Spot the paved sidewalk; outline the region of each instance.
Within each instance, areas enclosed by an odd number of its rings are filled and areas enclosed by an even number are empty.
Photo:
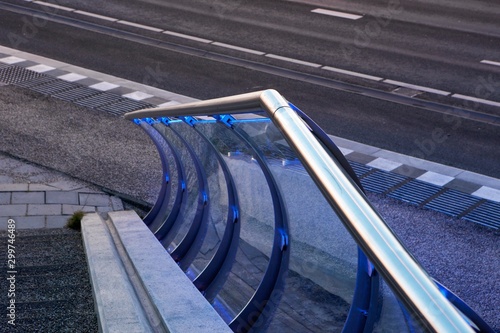
[[[0,230],[6,230],[8,219],[13,219],[16,223],[16,229],[57,228],[64,227],[69,217],[76,211],[81,210],[85,212],[103,212],[123,210],[123,204],[119,198],[110,196],[83,182],[71,178],[61,173],[27,163],[0,153]]]

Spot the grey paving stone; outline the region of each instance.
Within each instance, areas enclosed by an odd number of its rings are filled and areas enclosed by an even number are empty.
[[[64,70],[60,69],[57,69],[57,68],[46,72],[44,72],[44,74],[49,75],[55,77],[61,76],[70,73]]]
[[[454,179],[445,185],[446,188],[454,189],[468,194],[471,194],[476,191],[482,186],[475,184],[474,184],[464,180],[458,179]]]
[[[124,210],[123,203],[121,199],[115,196],[111,196],[113,197],[110,197],[111,201],[111,203],[113,210],[117,211],[120,210]]]
[[[149,103],[156,105],[159,105],[163,103],[168,102],[168,101],[164,99],[159,97],[154,96],[152,97],[147,98],[141,101]]]
[[[81,79],[83,80],[78,80],[78,83],[86,86],[90,86],[102,82],[96,79],[87,77],[88,78]]]
[[[25,184],[0,184],[0,192],[9,191],[28,191],[28,185],[27,183]]]
[[[104,194],[100,194],[90,193],[92,194],[84,193],[80,193],[79,195],[80,205],[104,206],[109,206],[110,204],[110,199],[108,195]]]
[[[62,207],[62,214],[67,215],[71,215],[75,212],[77,211],[90,212],[94,212],[96,211],[96,207],[94,206],[89,206],[73,205],[63,204]]]
[[[427,171],[407,165],[400,165],[402,166],[395,168],[397,169],[392,170],[392,172],[405,176],[413,178],[417,178],[426,172]]]
[[[0,205],[4,205],[12,203],[10,202],[11,196],[11,192],[0,192]]]
[[[79,201],[79,199],[78,192],[70,191],[52,191],[46,193],[46,203],[49,204],[53,204],[57,203],[62,204],[67,204],[78,205]]]
[[[28,214],[26,214],[31,216],[35,215],[60,215],[62,211],[62,205],[60,204],[29,204],[28,207]]]
[[[46,228],[60,228],[65,227],[66,224],[70,216],[71,215],[62,215],[58,216],[46,216]]]
[[[109,206],[104,206],[102,207],[96,207],[96,211],[98,212],[105,213],[112,211],[113,211],[113,208]]]
[[[120,95],[122,95],[134,92],[136,90],[121,86],[118,87],[113,89],[112,89],[107,92],[109,92]]]
[[[374,160],[375,158],[375,157],[360,153],[356,152],[353,152],[345,156],[350,161],[358,162],[359,163],[366,164]]]
[[[6,217],[13,216],[21,216],[26,215],[27,208],[27,204],[18,204],[14,205],[4,205],[0,206],[0,216]]]
[[[12,218],[16,221],[16,229],[35,229],[44,228],[45,226],[45,216],[19,216],[21,217],[16,217]]]
[[[12,195],[11,200],[12,204],[24,204],[22,203],[31,204],[41,204],[45,203],[45,192],[12,192]]]

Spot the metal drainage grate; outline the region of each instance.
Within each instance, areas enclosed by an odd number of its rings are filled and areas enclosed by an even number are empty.
[[[496,229],[500,229],[500,203],[490,202],[492,201],[487,201],[482,204],[469,213],[463,217],[463,219],[483,225],[489,227]]]
[[[390,197],[416,205],[420,205],[433,196],[438,193],[442,189],[440,187],[417,180],[413,180],[388,194]]]
[[[31,89],[34,87],[46,84],[48,84],[57,80],[59,80],[51,76],[42,74],[40,77],[35,78],[31,80],[14,83],[15,86],[23,87],[24,88]]]
[[[76,84],[64,81],[64,80],[55,79],[45,83],[33,86],[30,89],[43,94],[51,96],[68,91],[79,88],[80,86]]]
[[[39,73],[17,66],[8,66],[8,67],[0,69],[0,81],[5,83],[10,84],[31,80],[38,77],[45,75],[40,73]]]
[[[437,197],[425,205],[424,207],[430,209],[452,216],[457,217],[459,216],[472,207],[478,204],[481,200],[481,199],[473,197],[470,195],[454,190],[450,189]]]
[[[374,169],[370,167],[360,163],[352,161],[348,161],[355,173],[358,177],[361,177],[369,172]]]
[[[103,92],[90,88],[83,86],[77,86],[76,88],[68,90],[53,94],[52,96],[54,97],[65,101],[74,102],[78,100],[90,97],[95,95],[102,94]]]
[[[155,105],[148,103],[125,98],[123,98],[117,102],[112,104],[96,108],[97,110],[107,112],[116,115],[122,115],[129,112],[146,108],[150,108],[155,106]]]
[[[372,173],[365,177],[360,180],[364,188],[368,191],[380,194],[387,192],[390,189],[401,183],[406,181],[408,178],[400,175],[383,171],[377,170],[376,172]]]
[[[117,102],[126,99],[116,94],[110,93],[104,93],[88,97],[75,101],[75,105],[76,104],[89,108],[96,109],[101,107],[105,107]]]

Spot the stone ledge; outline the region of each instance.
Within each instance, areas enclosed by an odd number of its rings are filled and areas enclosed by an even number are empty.
[[[97,214],[87,214],[82,222],[82,230],[97,307],[98,319],[101,332],[170,332],[174,333],[193,332],[232,332],[227,325],[208,302],[194,286],[135,212],[131,211],[109,212],[109,219],[104,223]],[[136,316],[142,319],[124,320],[124,310],[128,312],[127,319]],[[140,327],[146,323],[148,327]]]
[[[131,211],[109,212],[110,221],[114,227],[129,259],[133,264],[135,272],[161,319],[165,324],[168,332],[175,333],[191,332],[210,333],[232,332],[227,325],[179,267],[135,212]]]
[[[82,234],[89,270],[99,327],[99,332],[146,332],[151,331],[148,322],[117,252],[112,238],[109,231],[99,215],[94,213],[85,215],[82,221]]]

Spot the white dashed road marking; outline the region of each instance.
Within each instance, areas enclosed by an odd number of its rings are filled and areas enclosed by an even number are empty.
[[[362,15],[351,14],[337,11],[330,10],[318,8],[311,11],[311,12],[315,13],[320,14],[337,17],[349,19],[353,20],[357,20],[363,17]]]
[[[498,62],[487,60],[482,60],[481,63],[492,65],[496,66],[500,66],[500,62]]]

